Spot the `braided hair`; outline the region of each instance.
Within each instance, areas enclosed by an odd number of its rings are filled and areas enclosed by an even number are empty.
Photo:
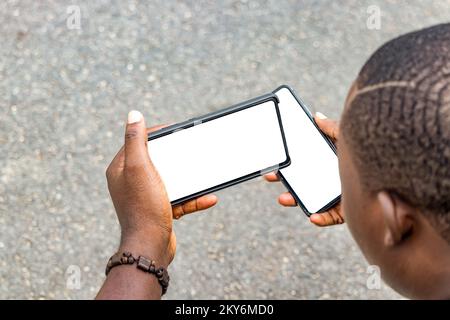
[[[348,101],[341,120],[342,133],[354,156],[358,170],[362,178],[363,187],[370,191],[388,190],[422,211],[446,240],[450,241],[450,24],[441,24],[401,36],[386,43],[373,54],[363,67],[356,80],[356,92]]]

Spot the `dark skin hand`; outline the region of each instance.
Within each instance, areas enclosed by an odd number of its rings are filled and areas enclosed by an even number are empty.
[[[109,191],[116,211],[121,228],[121,239],[118,252],[130,251],[135,257],[141,255],[155,261],[157,267],[167,268],[175,256],[176,246],[176,238],[172,227],[173,219],[178,219],[184,215],[209,208],[217,203],[217,197],[213,195],[207,195],[174,207],[171,206],[164,186],[159,175],[154,167],[148,154],[147,145],[147,133],[159,129],[164,126],[158,126],[147,130],[142,114],[136,111],[131,111],[128,116],[125,135],[125,144],[119,151],[109,166],[106,173]],[[136,268],[136,265],[123,265],[112,268],[96,298],[101,299],[161,299],[162,289],[155,276],[144,272]]]
[[[312,214],[310,217],[310,221],[314,224],[321,227],[335,225],[344,223],[344,215],[339,202],[338,204],[329,210],[325,212],[318,214]],[[327,119],[324,115],[320,113],[316,113],[314,118],[317,124],[322,131],[333,140],[334,144],[338,141],[339,133],[339,126],[337,122],[333,120]],[[278,202],[282,205],[288,207],[298,206],[293,196],[288,192],[286,192],[281,194],[278,198]],[[276,173],[269,173],[264,176],[265,179],[270,182],[278,182],[279,178]]]
[[[132,112],[129,116],[125,134],[125,144],[119,151],[111,163],[106,172],[110,194],[121,226],[121,239],[118,252],[130,251],[135,257],[142,255],[155,261],[157,266],[167,267],[174,258],[176,249],[176,238],[172,227],[173,219],[178,219],[184,215],[209,208],[217,203],[217,197],[213,195],[206,195],[177,206],[171,207],[163,184],[148,155],[147,146],[147,133],[160,129],[165,126],[157,126],[146,130],[144,119],[140,113]],[[113,268],[110,272],[98,294],[96,299],[161,299],[161,288],[155,276],[143,272],[137,269],[135,265],[123,265]],[[343,218],[339,205],[325,213],[312,215],[310,219],[315,224],[321,226],[343,223]],[[338,136],[338,127],[336,122],[316,117],[316,121],[321,129],[335,141]],[[294,198],[288,193],[280,195],[279,201],[283,206],[296,206]],[[266,179],[270,181],[279,181],[275,174],[267,174]]]

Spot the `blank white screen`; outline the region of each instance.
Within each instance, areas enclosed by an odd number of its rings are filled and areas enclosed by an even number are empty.
[[[284,162],[287,158],[274,102],[269,101],[259,105],[190,127],[156,139],[148,141],[148,148],[149,154],[165,185],[170,201],[176,200],[224,183]]]
[[[279,105],[280,112],[289,153],[291,160],[291,165],[280,170],[283,176],[286,180],[310,213],[314,213],[320,210],[334,199],[341,194],[341,187],[338,166],[338,160],[336,155],[321,135],[297,101],[288,89],[283,88],[276,92],[276,94],[280,100]]]

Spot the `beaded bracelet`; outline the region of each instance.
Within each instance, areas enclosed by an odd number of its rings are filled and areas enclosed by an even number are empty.
[[[126,252],[120,253],[118,252],[110,258],[106,267],[105,274],[108,275],[111,269],[117,266],[122,265],[131,265],[137,262],[137,268],[145,272],[155,275],[158,281],[162,288],[162,295],[164,295],[167,291],[169,284],[170,277],[166,269],[162,267],[158,268],[155,267],[155,262],[146,258],[142,256],[135,258],[130,252]]]

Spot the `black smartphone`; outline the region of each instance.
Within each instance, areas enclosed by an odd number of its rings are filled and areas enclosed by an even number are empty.
[[[289,150],[291,162],[290,166],[279,170],[277,175],[295,199],[300,208],[309,216],[314,213],[324,212],[340,202],[341,187],[336,150],[334,144],[325,134],[320,131],[307,107],[289,86],[283,84],[274,91],[279,100],[279,108],[283,124],[283,128]]]
[[[172,206],[200,196],[250,179],[271,171],[286,167],[290,162],[285,139],[276,95],[268,94],[239,104],[226,109],[170,126],[149,134],[148,141],[148,149],[149,155],[164,183]]]

